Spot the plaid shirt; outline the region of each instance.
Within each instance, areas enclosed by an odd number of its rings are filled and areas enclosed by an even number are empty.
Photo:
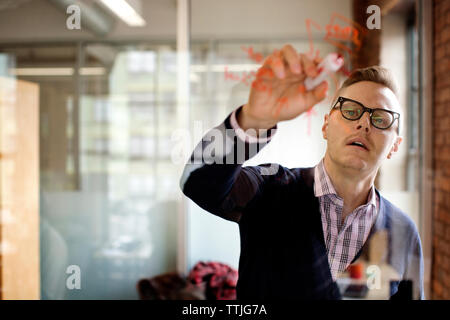
[[[364,205],[358,207],[346,217],[345,221],[342,221],[343,199],[338,196],[333,186],[325,169],[322,158],[320,163],[314,168],[314,190],[315,196],[319,198],[321,216],[322,220],[323,232],[327,250],[329,263],[333,279],[335,281],[340,272],[344,272],[351,263],[364,244],[376,219],[379,206],[379,200],[372,185],[368,198],[368,202]]]

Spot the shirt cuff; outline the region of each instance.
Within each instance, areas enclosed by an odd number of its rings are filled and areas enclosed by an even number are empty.
[[[245,132],[239,125],[237,121],[237,116],[236,118],[237,113],[241,111],[242,107],[242,106],[233,111],[230,117],[230,123],[231,127],[235,130],[237,136],[243,141],[249,143],[266,143],[270,141],[275,133],[277,129],[277,125],[267,130],[265,134],[264,135],[259,137],[254,135],[250,134],[250,132]],[[264,130],[260,130],[260,132],[264,132]]]

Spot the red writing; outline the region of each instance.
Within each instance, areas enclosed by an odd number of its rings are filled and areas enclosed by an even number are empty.
[[[324,28],[319,24],[311,19],[306,19],[305,22],[308,35],[309,46],[308,57],[317,61],[321,60],[319,49],[315,50],[312,36],[313,28],[317,31],[321,32],[325,30],[325,35],[323,39],[336,47],[340,50],[348,52],[351,56],[353,54],[351,44],[353,44],[355,51],[359,51],[362,43],[362,38],[366,32],[359,24],[337,13],[333,13],[328,24],[326,24]],[[257,70],[256,74],[254,70],[249,72],[243,71],[240,75],[229,71],[228,67],[225,67],[225,80],[238,81],[259,91],[269,91],[269,95],[272,90],[271,86],[265,83],[263,78],[270,78],[274,77],[273,71],[268,67],[263,67]],[[247,55],[249,59],[259,64],[263,63],[265,58],[263,54],[254,51],[253,47],[248,47],[242,46],[241,48]],[[283,108],[288,108],[288,97],[280,97],[277,101],[277,105],[273,114],[276,118]],[[311,108],[306,113],[308,124],[307,126],[308,136],[311,132],[311,123],[312,117],[318,114]],[[343,66],[339,71],[349,77],[350,71]],[[336,91],[338,88],[338,79],[333,73],[332,77]],[[306,91],[304,85],[299,85],[298,91],[303,94]],[[278,56],[280,52],[274,49],[273,56],[275,60]],[[277,59],[275,63],[281,63],[281,59]]]

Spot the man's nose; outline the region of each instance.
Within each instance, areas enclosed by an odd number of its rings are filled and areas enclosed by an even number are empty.
[[[365,112],[359,120],[358,119],[357,126],[357,130],[364,130],[367,132],[369,132],[371,128],[371,125],[370,116],[369,112]]]

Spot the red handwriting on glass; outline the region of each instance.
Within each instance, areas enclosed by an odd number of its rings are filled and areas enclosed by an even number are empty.
[[[241,76],[237,74],[233,73],[229,71],[227,66],[225,66],[224,74],[225,76],[225,80],[239,81],[243,83],[244,85],[249,86],[253,81],[252,79],[256,77],[256,73],[253,71],[248,72],[244,71]]]
[[[242,45],[241,49],[247,53],[249,58],[254,61],[258,63],[262,63],[264,59],[264,57],[261,53],[255,52],[254,52],[252,47],[246,48],[243,46]]]
[[[273,71],[268,68],[263,67],[259,69],[257,74],[255,71],[246,72],[248,71],[243,71],[241,75],[236,74],[229,71],[229,67],[225,66],[224,74],[225,76],[225,80],[239,81],[245,85],[250,87],[250,85],[258,91],[271,91],[271,88],[263,82],[262,77],[266,76],[269,78],[274,77]],[[264,60],[264,56],[260,53],[254,51],[253,47],[241,47],[248,55],[248,57],[258,63],[260,63]]]
[[[228,71],[228,66],[225,66],[224,74],[225,76],[225,80],[229,80],[238,81],[240,80],[240,76],[236,74],[231,73],[233,72]]]
[[[352,54],[352,48],[348,46],[347,42],[353,43],[357,52],[361,46],[361,38],[366,32],[358,23],[345,17],[338,13],[333,13],[329,22],[325,27],[326,33],[324,39],[338,48]],[[312,26],[319,31],[322,31],[322,27],[316,22],[309,18],[305,20],[309,44],[309,57],[320,61],[320,53],[319,49],[314,51],[314,46],[312,36]],[[256,76],[253,71],[249,73],[244,72],[243,76],[241,77],[228,71],[228,67],[225,67],[225,80],[231,80],[240,81],[247,85],[251,83],[251,78]],[[258,63],[262,63],[264,61],[264,57],[261,53],[255,52],[252,46],[246,47],[242,46],[241,49],[247,54],[250,59]],[[343,67],[340,71],[348,76],[351,73]],[[257,85],[253,86],[266,91],[267,86]],[[340,23],[346,25],[344,26],[338,25]]]
[[[251,84],[253,80],[252,79],[256,77],[256,75],[254,71],[251,71],[248,73],[244,71],[242,76],[241,81],[243,83],[247,86],[249,86]]]
[[[355,46],[355,50],[359,52],[361,45],[361,41],[360,36],[363,37],[366,32],[359,24],[354,21],[347,18],[337,13],[333,13],[330,20],[329,24],[327,24],[325,28],[327,33],[324,39],[339,48],[352,54],[352,48],[345,42],[352,42]],[[341,26],[340,24],[345,25]]]
[[[355,51],[359,51],[361,46],[361,38],[365,35],[366,31],[357,23],[337,13],[333,13],[329,22],[325,27],[326,32],[324,40],[332,44],[338,48],[351,54],[352,54],[352,49],[349,44],[349,42],[355,45]],[[309,54],[311,58],[314,54],[314,47],[312,37],[312,26],[319,31],[322,31],[322,27],[316,22],[311,19],[306,19],[305,22],[308,35],[309,45],[310,49]],[[319,50],[316,50],[316,59],[319,55]]]
[[[360,51],[363,36],[368,32],[354,21],[347,18],[337,13],[333,13],[328,24],[325,27],[326,32],[324,40],[335,46],[339,49],[348,52],[351,56],[353,53],[350,44],[354,45],[355,52]],[[316,22],[310,19],[306,19],[305,22],[308,34],[309,46],[309,57],[313,59],[314,51],[314,46],[312,38],[312,26],[319,31],[322,31],[322,27]],[[343,66],[337,71],[348,77],[351,72]],[[317,48],[315,52],[314,60],[320,60],[320,52]],[[337,91],[338,82],[336,77],[333,73],[332,78],[334,80],[336,89]]]
[[[312,116],[316,116],[318,114],[313,110],[315,109],[311,108],[306,112],[307,122],[307,133],[309,137],[311,134],[311,128],[312,120]]]
[[[321,27],[319,24],[308,18],[308,19],[305,20],[307,32],[308,33],[309,49],[310,47],[308,54],[311,58],[314,54],[314,48],[312,36],[311,24],[313,24],[314,27],[320,31],[321,31]],[[318,58],[320,53],[320,52],[318,49],[316,52],[316,57],[314,58]]]
[[[266,67],[261,67],[258,71],[256,75],[256,79],[252,82],[252,88],[253,88],[258,91],[269,91],[269,96],[271,93],[272,88],[265,83],[264,84],[263,77],[266,76],[269,78],[273,78],[274,77],[274,73],[271,69]]]
[[[346,51],[351,55],[353,54],[352,49],[349,43],[352,43],[355,47],[355,51],[359,51],[361,47],[361,39],[367,31],[362,28],[359,24],[337,13],[333,13],[328,24],[325,27],[326,34],[323,39],[341,50]],[[255,90],[262,91],[269,91],[271,94],[271,87],[264,83],[262,77],[265,75],[270,78],[275,76],[270,68],[260,68],[256,74],[252,71],[248,73],[244,71],[241,76],[229,72],[227,67],[225,67],[225,80],[241,81],[244,85],[251,85]],[[311,19],[306,19],[305,22],[308,35],[309,47],[308,57],[317,61],[321,60],[319,48],[315,51],[312,36],[312,27],[319,31],[323,31],[321,25]],[[253,47],[246,47],[242,46],[241,49],[247,53],[248,58],[258,63],[264,62],[264,56],[260,53],[254,51]],[[288,107],[288,97],[280,97],[277,101],[277,105],[273,115],[278,116],[282,109]],[[315,111],[311,108],[306,113],[308,124],[308,136],[311,132],[311,124],[312,116],[316,115]],[[343,67],[338,71],[347,76],[350,76],[350,71]],[[336,91],[338,88],[338,81],[336,76],[332,75]],[[299,92],[304,93],[305,89],[303,85],[299,85]],[[277,53],[274,50],[274,55]]]
[[[226,65],[224,72],[225,76],[225,80],[239,81],[245,85],[251,85],[256,91],[268,91],[269,96],[272,93],[272,88],[264,82],[263,78],[272,78],[275,76],[273,71],[268,67],[262,67],[258,69],[257,74],[253,71],[248,72],[244,71],[241,76],[237,74],[230,72],[228,67]],[[288,97],[282,96],[277,99],[276,106],[273,112],[273,116],[277,118],[283,108],[288,108]],[[260,63],[264,60],[264,56],[260,53],[254,51],[252,47],[247,48],[243,47],[241,48],[247,53],[249,58],[254,61]],[[311,124],[312,116],[317,114],[315,112],[311,107],[306,113],[308,124],[307,134],[311,135]],[[306,92],[305,86],[301,83],[298,88],[298,91],[303,94]],[[274,56],[280,51],[274,50]],[[319,50],[316,51],[316,58],[319,54]],[[312,49],[312,42],[310,42],[311,46]],[[279,63],[281,63],[280,59]]]

